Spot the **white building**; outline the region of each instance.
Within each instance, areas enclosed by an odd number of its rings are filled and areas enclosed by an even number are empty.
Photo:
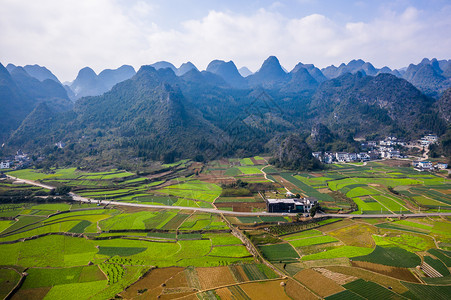
[[[418,163],[418,167],[419,167],[426,170],[431,170],[433,167],[432,163],[429,161],[421,161]]]
[[[0,169],[9,169],[10,167],[10,163],[8,162],[0,162]]]

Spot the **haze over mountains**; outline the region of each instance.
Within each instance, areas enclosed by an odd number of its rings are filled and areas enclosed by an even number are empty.
[[[121,160],[125,155],[137,158],[170,161],[176,158],[227,155],[268,152],[274,149],[276,141],[290,132],[309,133],[314,126],[321,124],[331,131],[336,140],[348,140],[340,148],[353,147],[350,138],[389,134],[412,138],[426,132],[444,133],[450,120],[449,90],[445,92],[451,85],[451,60],[425,59],[416,65],[411,64],[405,70],[377,69],[371,63],[356,59],[338,67],[330,66],[321,70],[310,64],[299,63],[289,72],[285,71],[276,57],[270,56],[254,74],[245,69],[238,69],[232,61],[213,60],[204,71],[199,71],[190,61],[177,68],[171,63],[162,61],[143,67],[137,72],[130,66],[125,65],[115,70],[104,70],[97,75],[90,67],[83,68],[71,84],[63,86],[47,68],[35,65],[20,67],[9,64],[6,69],[0,64],[0,98],[3,117],[0,122],[2,150],[7,152],[19,148],[39,152],[36,148],[52,152],[50,147],[60,140],[72,146],[61,154],[68,160],[81,159],[87,155],[109,156],[113,160]]]

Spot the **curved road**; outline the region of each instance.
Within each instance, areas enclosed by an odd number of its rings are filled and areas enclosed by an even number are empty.
[[[69,194],[73,197],[73,201],[77,201],[89,203],[97,203],[105,205],[112,205],[136,207],[163,209],[190,210],[211,213],[242,216],[296,216],[296,213],[278,213],[256,212],[237,212],[206,208],[177,206],[155,205],[136,203],[121,202],[101,200],[96,200],[82,197],[71,192]],[[376,218],[399,217],[415,217],[438,216],[451,216],[451,213],[433,213],[401,214],[376,214],[368,215],[346,214],[331,214],[319,213],[314,217],[354,218]],[[30,180],[22,179],[8,175],[6,176],[17,181],[49,189],[54,189],[54,187]]]

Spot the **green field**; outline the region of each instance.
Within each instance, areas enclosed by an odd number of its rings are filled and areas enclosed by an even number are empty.
[[[270,261],[291,261],[296,259],[300,257],[299,256],[295,250],[290,245],[290,244],[285,243],[283,244],[278,244],[274,245],[262,246],[259,247],[264,257]]]
[[[294,240],[291,240],[290,243],[292,246],[296,248],[306,246],[322,244],[328,243],[337,242],[338,240],[332,237],[326,235],[324,236],[319,236],[306,238]]]
[[[318,253],[303,256],[301,259],[304,260],[309,260],[330,259],[344,257],[352,258],[363,255],[371,253],[374,249],[361,247],[351,246],[343,246],[338,248],[337,248]]]
[[[357,280],[343,285],[343,287],[367,299],[396,299],[396,294],[390,290],[385,288],[380,285],[370,281],[366,281],[362,279]]]
[[[363,256],[354,257],[353,260],[360,261],[365,261],[373,263],[396,267],[413,268],[420,265],[421,261],[420,257],[415,254],[403,249],[396,247],[386,247],[376,246],[373,252],[367,255]]]

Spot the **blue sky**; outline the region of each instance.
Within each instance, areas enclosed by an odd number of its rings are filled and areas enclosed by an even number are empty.
[[[451,0],[342,1],[298,0],[285,1],[153,0],[0,0],[2,15],[0,19],[0,63],[13,63],[17,65],[38,64],[48,66],[61,80],[73,80],[80,68],[90,65],[97,73],[106,68],[115,68],[127,63],[136,67],[162,60],[170,61],[177,66],[189,60],[204,70],[212,59],[234,60],[238,67],[246,66],[255,72],[267,56],[276,55],[286,69],[291,70],[298,62],[312,63],[321,68],[359,58],[372,62],[377,67],[401,68],[411,63],[417,63],[424,57],[443,59],[451,59]]]

